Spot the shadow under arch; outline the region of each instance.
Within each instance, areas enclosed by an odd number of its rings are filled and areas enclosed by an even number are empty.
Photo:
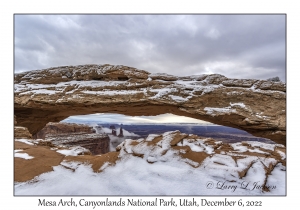
[[[230,122],[233,121],[237,121],[241,120],[242,116],[233,114],[226,117],[222,116],[216,116],[212,117],[208,116],[203,116],[199,115],[197,116],[179,110],[178,107],[172,106],[148,105],[137,104],[128,106],[125,106],[121,104],[116,105],[107,107],[87,106],[73,108],[67,105],[58,109],[59,111],[50,110],[28,109],[20,108],[22,109],[15,109],[15,114],[17,118],[18,125],[21,125],[28,128],[29,132],[34,135],[44,127],[49,122],[59,122],[64,120],[71,116],[78,115],[86,115],[98,113],[110,113],[121,114],[131,116],[150,116],[163,114],[170,113],[175,115],[188,117],[208,122],[215,124],[239,129],[244,130],[252,135],[264,138],[270,137],[262,132],[257,132],[257,130],[245,129]],[[225,119],[230,117],[230,121]],[[276,142],[273,138],[268,138],[270,139]]]

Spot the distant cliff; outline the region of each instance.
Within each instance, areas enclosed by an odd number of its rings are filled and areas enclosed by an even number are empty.
[[[70,147],[73,146],[79,146],[83,147],[87,149],[94,155],[103,154],[109,152],[110,139],[109,139],[108,135],[104,134],[96,134],[93,128],[86,125],[81,124],[69,123],[48,123],[45,127],[34,136],[34,138],[39,139],[44,139],[50,141],[53,145],[57,145]]]
[[[33,138],[38,139],[44,139],[48,137],[56,136],[61,134],[66,135],[66,134],[83,133],[95,133],[95,129],[94,131],[93,128],[86,125],[81,124],[69,123],[56,123],[50,122],[41,130],[35,135],[34,134]]]

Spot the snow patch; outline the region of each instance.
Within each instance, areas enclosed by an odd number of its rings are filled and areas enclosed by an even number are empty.
[[[204,110],[205,111],[207,112],[205,113],[213,116],[226,114],[235,113],[236,113],[236,110],[231,108],[231,107],[218,108],[210,107],[205,107]]]
[[[154,138],[161,136],[157,134],[149,134],[145,141],[150,141],[154,140]]]
[[[64,155],[69,156],[76,156],[80,154],[82,154],[86,152],[89,152],[89,150],[80,146],[75,146],[77,147],[70,147],[69,149],[61,150],[56,150],[56,152],[57,152]]]
[[[16,152],[14,155],[14,157],[16,157],[26,159],[31,159],[35,157],[31,156],[30,156],[26,153],[20,153]]]
[[[286,159],[286,154],[283,152],[279,150],[276,150],[277,154],[278,152],[279,154],[280,155],[282,160]]]
[[[244,103],[231,103],[230,101],[230,106],[221,108],[213,107],[205,107],[204,110],[208,114],[212,115],[212,116],[228,114],[235,113],[237,112],[236,109],[232,108],[234,107],[236,108],[237,107],[245,109],[247,109]]]
[[[172,98],[172,100],[173,100],[177,102],[183,102],[189,100],[186,98],[184,98],[180,96],[170,95],[168,96]]]
[[[30,145],[35,145],[33,143],[26,139],[15,139],[15,141],[17,141]]]

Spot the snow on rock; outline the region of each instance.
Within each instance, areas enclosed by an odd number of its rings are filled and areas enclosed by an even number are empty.
[[[221,108],[211,107],[205,107],[204,110],[205,110],[207,114],[209,114],[213,116],[217,115],[221,115],[234,113],[238,113],[238,112],[235,108],[247,109],[244,103],[231,103],[230,101],[230,106]]]
[[[154,140],[154,138],[161,136],[157,134],[149,134],[147,138],[146,137],[145,141],[150,141]]]
[[[282,159],[282,160],[286,159],[286,154],[284,152],[277,150],[277,153],[279,153]]]
[[[248,151],[248,147],[242,145],[242,143],[238,142],[240,143],[232,143],[231,146],[233,147],[234,151],[239,152],[244,152]]]
[[[286,175],[287,174],[283,173],[286,169],[286,167],[281,164],[283,163],[278,163],[269,175],[266,183],[266,187],[273,193],[271,194],[280,194],[282,189],[286,187],[285,185],[286,181],[278,182],[278,180],[284,180],[286,179]]]
[[[60,153],[67,156],[75,156],[89,152],[89,150],[80,146],[74,146],[76,147],[71,147],[67,149],[61,150],[56,150],[56,152]]]
[[[286,112],[281,110],[286,110],[286,84],[279,82],[256,80],[231,79],[219,74],[187,76],[181,77],[158,73],[154,74],[128,66],[103,64],[104,65],[94,65],[63,66],[46,69],[15,74],[14,84],[15,88],[15,104],[14,108],[18,123],[22,125],[26,125],[30,133],[34,134],[41,129],[49,122],[58,120],[57,116],[63,119],[73,114],[86,114],[107,111],[108,106],[112,112],[130,115],[154,115],[170,112],[188,117],[193,116],[198,119],[204,119],[220,125],[238,127],[252,134],[273,140],[284,144],[286,140]],[[74,107],[74,111],[70,113],[70,106]],[[24,108],[32,111],[24,113]],[[58,113],[53,115],[48,113]],[[273,132],[269,131],[271,127]]]
[[[275,147],[284,147],[283,145],[279,144],[266,144],[261,142],[253,141],[248,141],[244,142],[250,145],[255,148],[262,148],[268,150],[274,151]]]
[[[33,141],[31,141],[27,139],[15,139],[15,141],[23,142],[24,143],[30,145],[34,145]]]
[[[272,148],[267,143],[253,142],[249,145],[248,142],[231,144],[225,144],[219,141],[215,141],[211,139],[203,138],[197,136],[184,134],[177,131],[171,132],[167,132],[162,135],[150,135],[143,141],[136,141],[128,139],[123,143],[118,146],[117,150],[120,152],[119,157],[121,161],[126,161],[130,156],[138,157],[151,164],[168,163],[177,162],[177,164],[184,163],[192,167],[191,171],[200,171],[205,174],[206,180],[213,180],[217,182],[227,182],[234,183],[242,188],[243,185],[248,184],[247,188],[241,194],[257,194],[261,195],[274,194],[284,194],[286,188],[282,187],[281,190],[271,191],[267,191],[266,181],[271,173],[273,167],[275,168],[280,161],[285,164],[279,156],[274,156],[271,150],[267,152],[266,148]],[[202,161],[196,159],[191,155],[205,155]],[[278,185],[283,186],[281,182],[285,181],[279,177]],[[226,192],[229,194],[235,194],[235,192]],[[202,191],[197,194],[206,194]],[[112,166],[109,170],[114,170]],[[273,180],[272,185],[276,185]],[[281,173],[286,174],[283,170]],[[190,181],[196,182],[195,179]],[[252,148],[255,144],[255,149]],[[116,164],[117,168],[119,163]],[[241,193],[241,188],[239,191]]]
[[[209,114],[213,116],[218,115],[222,114],[221,115],[225,114],[236,113],[236,110],[231,108],[231,107],[218,108],[210,107],[205,107],[204,109],[208,115]]]
[[[118,95],[125,95],[136,94],[140,92],[143,92],[141,91],[104,91],[106,92],[102,91],[82,91],[80,92],[88,94],[101,95],[109,95],[113,96]]]
[[[188,98],[184,98],[179,96],[174,95],[170,95],[168,96],[172,98],[172,100],[179,102],[183,102],[188,100]]]
[[[93,126],[94,130],[95,129],[98,134],[110,134],[112,133],[112,129],[105,127],[104,127],[97,125],[98,126]],[[122,127],[123,132],[123,136],[126,137],[127,137],[140,136],[136,134],[135,133],[131,132],[128,131],[123,128]],[[118,136],[120,133],[120,127],[117,127],[116,130],[116,135]]]
[[[16,153],[17,152],[24,151],[22,149],[18,149],[13,151]]]
[[[238,107],[245,108],[246,107],[244,103],[230,103],[230,106],[233,106],[231,107],[236,106],[240,106]]]
[[[267,155],[250,151],[253,147],[249,144],[228,144],[208,138],[185,134],[178,131],[171,131],[160,135],[150,135],[145,139],[133,140],[127,139],[117,147],[117,159],[115,163],[104,157],[111,157],[109,153],[97,157],[104,163],[99,165],[99,161],[89,162],[87,157],[81,156],[74,160],[64,159],[59,166],[53,166],[53,171],[42,174],[34,179],[27,182],[15,183],[15,195],[285,195],[285,162],[280,155],[274,155],[271,150],[266,150],[268,144],[255,142],[255,149],[265,152],[270,151]],[[77,155],[78,148],[72,150],[57,150],[67,155]],[[213,188],[207,188],[207,183],[213,183]],[[283,147],[280,147],[280,151],[284,154]],[[96,164],[98,168],[95,174]]]
[[[151,78],[151,80],[158,80],[171,81],[175,81],[179,79],[175,76],[164,73],[153,73],[149,75],[149,78]]]

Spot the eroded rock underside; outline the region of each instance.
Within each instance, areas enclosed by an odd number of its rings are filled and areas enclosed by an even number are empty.
[[[60,67],[15,74],[15,99],[14,111],[18,125],[27,127],[31,134],[35,134],[49,122],[58,122],[70,116],[97,113],[118,113],[132,116],[153,115],[168,113],[190,117],[203,120],[217,124],[242,129],[256,136],[270,139],[281,144],[286,144],[286,84],[279,82],[249,79],[230,79],[218,74],[181,77],[163,74],[151,74],[145,71],[125,66],[114,66],[108,65],[88,65]]]
[[[173,162],[183,163],[189,165],[196,170],[200,170],[207,175],[209,180],[223,180],[232,183],[239,183],[252,181],[259,182],[262,187],[259,191],[269,192],[273,190],[268,188],[269,183],[278,184],[283,181],[272,178],[268,179],[276,174],[281,177],[285,177],[286,163],[286,149],[283,145],[277,144],[269,144],[251,141],[236,143],[225,143],[209,138],[205,138],[190,134],[181,133],[177,130],[159,135],[150,135],[146,138],[135,140],[127,139],[118,146],[116,152],[110,152],[106,154],[97,156],[76,154],[67,156],[60,153],[61,149],[44,146],[40,146],[38,140],[28,140],[24,143],[19,140],[15,140],[15,146],[16,154],[27,154],[32,158],[26,159],[15,157],[15,181],[22,182],[30,180],[42,173],[52,171],[54,166],[60,165],[75,172],[80,164],[88,165],[97,173],[104,171],[109,167],[116,167],[120,164],[124,164],[132,158],[139,158],[145,162],[142,164],[153,164]],[[142,167],[138,173],[145,173]],[[185,177],[186,179],[195,178],[191,173],[191,177]],[[40,180],[36,177],[35,181]],[[201,193],[200,187],[198,193]]]

